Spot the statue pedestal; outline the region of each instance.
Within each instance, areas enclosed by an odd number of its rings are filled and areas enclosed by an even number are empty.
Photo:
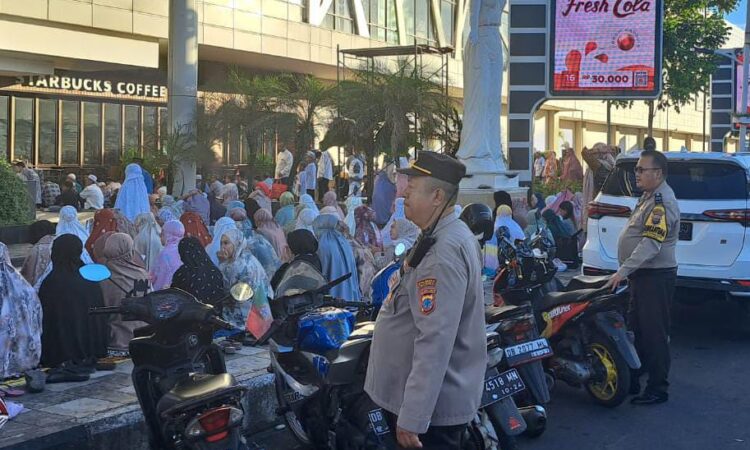
[[[523,187],[519,187],[519,178],[518,173],[504,172],[506,173],[490,172],[475,172],[471,178],[466,178],[461,181],[458,196],[458,204],[464,206],[470,203],[482,203],[494,208],[494,192],[501,190],[508,192],[513,199],[520,198],[526,199],[526,192],[528,188]]]

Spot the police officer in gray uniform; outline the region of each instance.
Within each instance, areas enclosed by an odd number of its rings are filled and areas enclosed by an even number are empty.
[[[669,334],[670,324],[670,307],[677,271],[675,250],[679,232],[680,212],[674,193],[665,180],[667,173],[667,159],[662,153],[654,150],[643,150],[635,168],[636,184],[643,193],[618,241],[618,258],[620,267],[607,284],[614,289],[623,279],[629,278],[631,298],[629,325],[634,330],[636,347],[642,362],[642,369],[649,374],[646,390],[641,394],[640,390],[639,373],[632,372],[630,393],[636,395],[630,403],[646,405],[667,402],[668,375],[670,366]]]
[[[376,404],[384,409],[401,448],[458,449],[466,426],[475,415],[480,403],[487,358],[485,330],[481,256],[479,244],[467,226],[453,214],[459,181],[465,176],[465,166],[450,156],[421,150],[416,161],[408,168],[398,170],[408,176],[408,186],[404,194],[406,217],[421,228],[422,234],[405,261],[404,268],[389,280],[390,293],[377,317],[365,385],[365,390]]]

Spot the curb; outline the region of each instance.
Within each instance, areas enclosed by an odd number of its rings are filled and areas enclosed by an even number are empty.
[[[109,411],[92,421],[80,424],[23,442],[4,445],[0,444],[0,450],[9,449],[17,450],[66,449],[149,450],[148,435],[143,416],[137,404]],[[245,415],[243,426],[243,434],[248,435],[271,428],[279,422],[276,412],[278,405],[276,398],[273,374],[263,374],[236,380],[239,384],[248,388],[243,404]]]

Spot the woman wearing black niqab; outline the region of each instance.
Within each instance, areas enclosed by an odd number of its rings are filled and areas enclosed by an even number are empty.
[[[108,331],[106,317],[87,314],[89,308],[104,306],[101,287],[96,283],[85,280],[77,271],[83,264],[81,260],[83,244],[77,236],[66,234],[58,237],[54,240],[51,252],[52,270],[41,284],[39,294],[43,311],[42,353],[41,362],[44,367],[56,367],[64,363],[80,366],[94,366],[97,358],[107,357]]]
[[[201,302],[215,305],[225,297],[225,289],[223,276],[219,269],[212,263],[200,241],[194,237],[188,237],[182,239],[178,245],[178,252],[183,263],[173,275],[171,287],[179,288],[193,295]]]
[[[277,288],[289,266],[300,261],[304,261],[310,264],[319,271],[322,271],[320,259],[317,254],[318,246],[318,241],[314,234],[310,231],[305,229],[299,229],[293,231],[288,234],[287,239],[288,244],[293,255],[292,261],[281,265],[274,275],[271,281],[271,285],[273,289]]]

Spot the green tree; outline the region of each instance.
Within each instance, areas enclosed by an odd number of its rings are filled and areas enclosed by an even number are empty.
[[[231,133],[242,132],[248,145],[246,154],[247,170],[246,175],[251,181],[255,174],[259,150],[256,138],[269,129],[278,130],[281,136],[293,134],[294,124],[291,114],[283,112],[283,105],[278,95],[284,91],[284,76],[276,75],[249,75],[235,68],[230,71],[227,86],[232,94],[217,93],[206,97],[204,101],[210,117],[205,127],[205,136],[202,140],[207,142],[227,136]]]
[[[321,144],[323,150],[335,146],[353,147],[364,152],[369,175],[374,173],[374,158],[385,152],[392,158],[406,154],[410,147],[420,147],[419,138],[434,137],[438,132],[441,113],[445,111],[444,96],[439,85],[429,75],[425,75],[420,68],[411,62],[402,60],[393,71],[380,66],[370,71],[355,72],[353,79],[341,82],[338,86],[335,99],[338,115],[329,125],[329,130]],[[372,175],[368,180],[368,191],[372,192]]]
[[[313,148],[317,137],[316,126],[323,124],[323,114],[334,105],[334,98],[335,86],[310,75],[294,74],[286,74],[279,77],[277,85],[277,92],[272,93],[278,102],[281,109],[294,115],[295,119],[295,145],[297,152],[297,162],[302,153]]]
[[[657,110],[663,110],[672,107],[678,112],[687,104],[695,99],[699,92],[707,93],[711,75],[716,68],[714,56],[695,52],[695,48],[699,47],[714,50],[720,48],[726,40],[729,30],[723,17],[737,7],[738,0],[665,0],[664,4],[662,94],[655,100],[646,101],[649,109],[648,116],[648,134],[653,135],[653,121]],[[613,101],[614,105],[619,108],[632,106],[632,101]]]
[[[0,226],[13,225],[20,225],[29,223],[33,221],[34,215],[26,186],[18,177],[7,161],[0,159]]]

